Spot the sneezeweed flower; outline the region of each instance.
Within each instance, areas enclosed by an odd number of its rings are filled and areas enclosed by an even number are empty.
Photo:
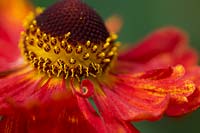
[[[25,28],[21,35],[19,45],[23,58],[16,53],[17,49],[0,49],[0,62],[4,61],[0,66],[0,114],[2,117],[0,123],[0,132],[102,132],[139,132],[131,125],[131,121],[148,120],[157,120],[161,118],[163,114],[171,116],[179,116],[191,112],[199,107],[200,101],[199,80],[200,71],[197,65],[197,57],[195,51],[189,48],[187,39],[185,34],[176,28],[163,28],[153,33],[137,45],[137,47],[118,53],[118,48],[120,44],[116,41],[117,37],[114,33],[109,33],[100,16],[92,9],[85,4],[78,0],[63,0],[44,10],[40,9],[29,15],[24,24]],[[14,48],[11,46],[16,44],[8,44],[2,45],[8,48]],[[7,41],[4,37],[0,39]]]

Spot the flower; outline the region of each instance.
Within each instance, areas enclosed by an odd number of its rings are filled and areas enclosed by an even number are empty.
[[[158,120],[165,114],[172,116],[181,116],[198,108],[200,104],[199,77],[200,70],[197,64],[197,57],[195,51],[188,46],[188,41],[186,35],[178,29],[170,27],[161,29],[154,32],[141,42],[134,48],[122,51],[118,55],[118,48],[120,43],[116,42],[117,36],[113,33],[109,33],[100,16],[92,9],[85,4],[78,0],[63,0],[51,6],[44,11],[40,8],[28,16],[24,24],[25,28],[24,32],[22,32],[19,44],[23,59],[18,53],[15,42],[9,42],[10,34],[0,37],[5,43],[0,43],[4,47],[0,51],[0,111],[2,118],[0,122],[0,132],[97,132],[139,132],[131,125],[130,121],[149,120]],[[1,29],[1,33],[6,33],[6,30]]]

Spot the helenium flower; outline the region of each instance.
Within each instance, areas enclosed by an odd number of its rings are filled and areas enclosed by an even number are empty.
[[[195,51],[189,47],[186,35],[179,29],[172,27],[162,28],[152,33],[137,45],[136,47],[121,51],[118,47],[122,44],[117,41],[117,34],[109,32],[103,21],[96,11],[84,3],[79,0],[62,0],[44,10],[39,8],[28,16],[24,23],[24,29],[19,40],[19,49],[16,42],[12,40],[13,34],[4,28],[4,24],[0,25],[0,96],[0,114],[3,118],[0,122],[0,132],[97,132],[139,132],[131,125],[131,121],[148,120],[158,120],[165,114],[171,116],[179,116],[191,112],[199,107],[200,103],[199,78],[200,70],[197,64],[197,56]]]

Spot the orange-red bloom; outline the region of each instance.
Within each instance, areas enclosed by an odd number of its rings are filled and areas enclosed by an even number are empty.
[[[107,31],[96,12],[78,0],[65,0],[49,8],[42,13],[36,13],[36,19],[30,20],[26,26],[20,42],[20,48],[25,59],[20,56],[16,41],[11,41],[15,34],[10,33],[4,26],[4,23],[0,25],[0,94],[0,114],[2,117],[0,123],[0,132],[61,132],[139,132],[131,125],[131,121],[148,120],[158,120],[165,114],[172,116],[179,116],[191,112],[199,107],[200,103],[199,77],[200,73],[200,69],[197,65],[197,56],[194,50],[189,47],[187,36],[183,32],[176,28],[172,27],[163,28],[152,33],[133,48],[123,51],[117,56],[117,49],[118,43],[115,43],[115,36],[107,37]],[[61,38],[63,33],[65,34],[65,39]],[[70,34],[64,32],[69,29]],[[58,18],[60,12],[63,16]],[[19,32],[18,27],[15,32]],[[47,24],[47,27],[41,27]],[[37,30],[33,30],[36,26]]]

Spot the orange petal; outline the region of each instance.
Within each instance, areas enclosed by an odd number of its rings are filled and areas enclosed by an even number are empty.
[[[14,23],[21,23],[21,22],[27,14],[31,9],[32,8],[30,4],[27,0],[17,0],[7,1],[3,0],[1,1],[0,2],[0,16],[4,18],[3,22],[4,21],[6,21]]]
[[[118,33],[120,31],[123,24],[123,21],[121,17],[117,15],[114,15],[110,17],[106,20],[105,24],[109,32],[114,33]]]
[[[114,115],[121,119],[126,120],[142,120],[146,119],[151,120],[157,120],[165,113],[166,109],[170,108],[169,106],[172,101],[179,105],[183,104],[188,102],[189,98],[194,92],[196,87],[193,81],[191,81],[191,78],[185,76],[185,71],[183,66],[177,66],[175,67],[170,67],[161,69],[153,70],[141,73],[131,74],[115,75],[117,80],[110,88],[109,85],[101,84],[103,90],[105,94],[101,96],[102,98],[98,101],[104,103]]]
[[[0,20],[0,40],[4,40],[5,42],[5,38],[1,36],[1,31],[3,28],[4,32],[5,33],[6,33],[9,38],[9,43],[13,46],[15,45],[17,49],[17,47],[18,43],[21,30],[22,30],[22,23],[25,17],[29,12],[31,9],[31,7],[30,2],[29,4],[27,0],[17,0],[7,1],[4,0],[0,1],[0,15],[1,19]]]

